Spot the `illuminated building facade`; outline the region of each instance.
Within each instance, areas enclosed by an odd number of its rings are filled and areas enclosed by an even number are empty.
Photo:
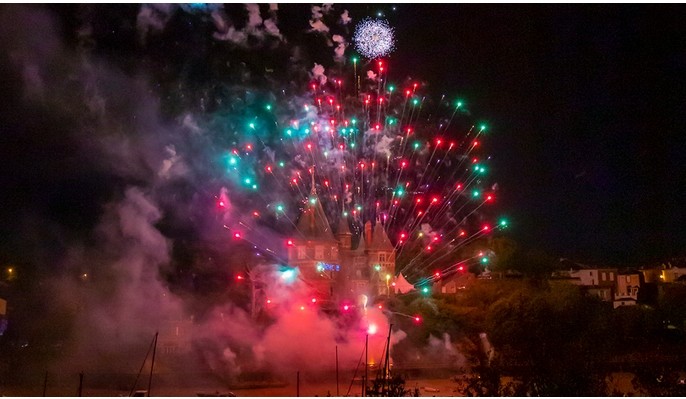
[[[347,218],[341,218],[337,231],[334,233],[328,221],[319,199],[313,189],[306,208],[299,218],[294,238],[289,240],[288,253],[288,261],[290,265],[298,268],[303,281],[311,287],[315,295],[321,300],[346,300],[357,301],[361,295],[366,295],[369,299],[382,295],[388,295],[393,292],[392,286],[395,280],[395,250],[383,228],[379,220],[374,225],[369,221],[365,222],[363,234],[359,237],[353,237]]]

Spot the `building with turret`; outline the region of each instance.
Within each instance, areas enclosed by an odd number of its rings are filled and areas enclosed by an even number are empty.
[[[313,187],[307,204],[296,225],[297,229],[288,247],[288,264],[299,269],[301,279],[313,290],[313,294],[321,301],[338,301],[343,300],[356,301],[363,295],[370,299],[383,295],[390,295],[395,281],[395,263],[396,251],[379,220],[365,222],[362,235],[353,235],[350,228],[350,221],[346,218],[341,218],[334,234],[316,192]]]

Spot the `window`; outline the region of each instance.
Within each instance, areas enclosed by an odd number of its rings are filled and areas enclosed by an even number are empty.
[[[325,247],[317,245],[319,246],[315,246],[315,259],[323,259],[324,257],[324,248]]]
[[[386,260],[386,254],[384,253],[380,253],[378,257],[379,262],[385,262]]]
[[[303,259],[307,258],[307,252],[305,247],[298,247],[298,259]]]
[[[604,272],[602,272],[601,276],[601,280],[604,281],[606,281],[606,273]]]
[[[628,274],[625,278],[625,280],[628,284],[629,283],[631,282],[631,278]]]
[[[614,281],[614,273],[612,272],[609,273],[610,281]]]

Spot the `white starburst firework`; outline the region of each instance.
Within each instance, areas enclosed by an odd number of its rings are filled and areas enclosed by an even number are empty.
[[[373,19],[367,18],[359,23],[356,28],[355,33],[353,38],[356,50],[362,55],[367,58],[372,59],[384,56],[388,54],[394,50],[395,41],[393,28],[385,20]]]

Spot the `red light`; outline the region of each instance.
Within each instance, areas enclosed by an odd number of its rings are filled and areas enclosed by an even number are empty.
[[[269,299],[267,299],[266,303],[269,304],[271,304],[272,301]]]
[[[333,119],[331,119],[330,122],[331,125],[335,125],[335,120]]]
[[[349,309],[349,305],[344,305],[343,308],[344,311],[348,311]]]
[[[491,228],[487,225],[483,225],[485,226],[481,229],[484,231],[487,231]]]
[[[437,277],[440,277],[440,272],[435,272],[435,274],[433,274]]]
[[[333,103],[333,99],[329,99],[329,103],[332,104]]]
[[[490,201],[489,202],[493,200],[493,196],[492,195],[488,195],[486,198],[486,201]]]
[[[462,229],[459,233],[460,238],[461,237],[464,237],[466,234],[467,233],[463,230]]]
[[[378,305],[379,310],[380,309],[383,309],[383,306],[382,305]]]
[[[457,269],[457,270],[462,271],[464,270],[464,266],[459,266]]]
[[[257,211],[253,211],[253,215],[254,217],[258,217],[260,216],[258,212]]]
[[[421,198],[417,198],[416,201],[417,204],[421,203]]]
[[[421,318],[418,316],[416,316],[415,315],[414,320],[416,323],[420,323],[421,322]]]
[[[432,249],[431,245],[428,245],[426,249],[428,250],[426,251],[431,251]]]
[[[400,235],[401,239],[402,239],[406,238],[406,234],[405,233],[401,233]]]
[[[241,275],[237,275],[236,278],[238,280],[242,280],[245,278]]]
[[[438,236],[434,236],[433,241],[435,242],[439,241],[439,237]]]
[[[408,96],[412,93],[411,92],[410,90],[406,90],[406,96]]]
[[[247,150],[251,151],[252,149],[252,145],[249,144],[246,146]]]
[[[312,146],[309,142],[307,145],[308,150],[311,150],[312,148]]]
[[[474,141],[473,146],[475,147],[479,145],[479,142],[478,141]]]
[[[219,201],[218,204],[220,207],[224,208],[225,206],[225,202],[223,201]]]
[[[378,124],[375,125],[375,130],[380,130],[380,125]]]
[[[288,241],[287,239],[287,246],[294,246],[294,244],[293,240],[289,239]]]
[[[404,168],[406,166],[406,162],[404,161],[402,161],[401,164],[401,168]]]
[[[239,239],[241,238],[241,234],[239,232],[235,232],[237,233],[234,233],[234,237],[235,239]]]
[[[438,202],[438,198],[434,197],[433,199],[432,197],[432,203],[434,203]]]
[[[472,162],[475,163],[479,162],[478,161],[478,158],[473,158]]]
[[[457,184],[456,188],[457,190],[461,190],[462,188],[462,184]]]
[[[312,89],[315,90],[316,90],[316,84],[312,84]]]
[[[312,303],[316,303],[317,301],[317,299],[316,298],[312,298],[311,301]]]
[[[325,179],[324,184],[327,188],[329,185],[329,184],[328,180],[326,180]]]
[[[271,173],[272,171],[272,167],[270,166],[268,166],[265,168],[267,172]]]
[[[442,140],[438,139],[437,141],[437,145],[440,145],[442,142]]]

